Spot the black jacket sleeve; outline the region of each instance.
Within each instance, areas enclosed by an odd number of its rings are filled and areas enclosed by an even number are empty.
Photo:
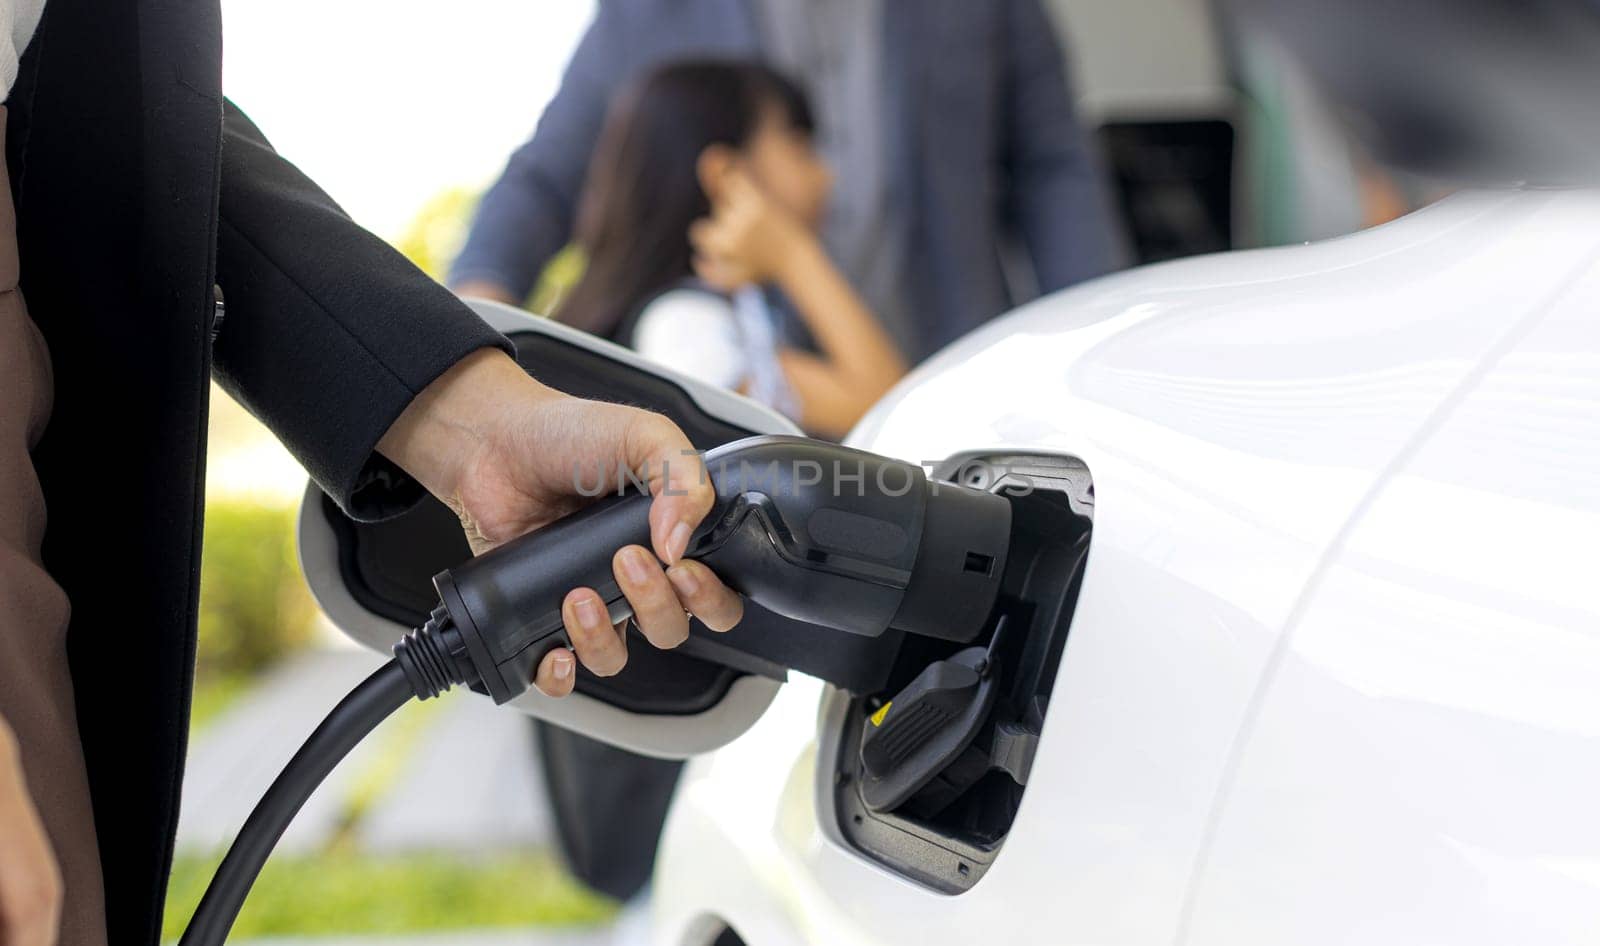
[[[272,429],[329,495],[357,518],[376,518],[399,511],[421,496],[421,488],[374,451],[378,440],[417,393],[464,356],[482,347],[512,348],[455,297],[378,238],[355,224],[323,191],[276,152],[247,117],[230,102],[225,107],[216,270],[227,311],[214,345],[214,374],[227,391]]]

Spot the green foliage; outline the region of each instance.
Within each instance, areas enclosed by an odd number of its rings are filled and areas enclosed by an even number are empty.
[[[552,258],[543,270],[525,307],[533,312],[546,315],[553,313],[561,301],[577,282],[585,269],[586,259],[582,251],[575,245],[568,245]]]
[[[198,674],[209,680],[255,674],[309,640],[316,610],[295,561],[294,538],[295,510],[239,500],[209,502],[206,512],[200,596]]]
[[[448,700],[461,697],[456,692],[441,699],[410,702],[389,718],[381,729],[367,738],[378,741],[375,751],[371,752],[365,766],[355,775],[342,798],[338,832],[330,842],[330,848],[351,844],[361,823],[383,798],[398,786],[407,764],[415,758],[426,732]]]
[[[427,201],[394,245],[404,255],[414,264],[436,280],[443,281],[449,265],[463,244],[481,194],[469,188],[453,187],[443,191]]]
[[[608,919],[616,909],[611,901],[585,890],[546,853],[467,859],[432,853],[380,858],[346,853],[310,858],[279,857],[268,861],[240,914],[231,937],[421,932],[483,928],[592,924]],[[178,856],[174,865],[164,919],[164,939],[175,940],[192,914],[221,857]]]
[[[249,691],[252,680],[244,674],[232,673],[210,673],[202,671],[196,675],[191,701],[189,728],[191,741],[230,708],[238,699]]]

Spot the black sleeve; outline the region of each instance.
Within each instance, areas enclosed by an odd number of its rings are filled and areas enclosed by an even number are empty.
[[[214,344],[215,376],[227,391],[272,429],[329,495],[357,518],[376,518],[399,511],[422,496],[421,487],[374,451],[378,440],[418,392],[464,356],[483,347],[512,348],[453,295],[351,219],[310,180],[276,152],[247,117],[230,102],[225,107],[216,269],[228,312]]]

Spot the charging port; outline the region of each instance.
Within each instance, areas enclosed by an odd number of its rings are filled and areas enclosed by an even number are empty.
[[[936,478],[986,489],[1006,497],[1013,505],[1013,532],[997,611],[976,643],[965,645],[907,635],[883,690],[857,698],[837,690],[826,708],[823,772],[839,836],[862,854],[936,890],[955,894],[973,887],[992,863],[1008,835],[1025,790],[1066,639],[1089,548],[1093,514],[1093,484],[1087,467],[1075,458],[1034,455],[960,455],[933,471]],[[994,567],[993,558],[969,553],[964,570],[983,573]]]

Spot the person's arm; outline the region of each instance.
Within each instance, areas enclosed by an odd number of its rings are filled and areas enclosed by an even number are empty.
[[[533,136],[513,153],[499,179],[482,198],[464,246],[452,265],[446,282],[460,295],[484,297],[519,305],[528,297],[544,265],[568,242],[575,221],[576,205],[590,158],[601,129],[607,104],[627,63],[619,26],[623,12],[610,0],[600,0],[596,16],[567,66],[559,89],[540,118]]]
[[[780,351],[780,365],[801,406],[801,426],[828,437],[842,437],[906,373],[907,365],[894,343],[870,310],[833,263],[815,238],[800,240],[785,254],[775,280],[801,316],[821,352],[820,356],[796,349]]]
[[[802,428],[829,437],[842,436],[907,370],[906,362],[874,314],[831,261],[816,236],[762,194],[755,184],[738,171],[730,171],[719,187],[712,217],[697,222],[690,228],[697,273],[709,283],[730,290],[746,284],[774,283],[785,293],[817,343],[819,355],[793,350],[780,351],[780,363],[800,405]]]
[[[687,609],[716,630],[737,623],[741,603],[705,566],[680,560],[691,530],[713,505],[713,491],[686,437],[667,419],[639,409],[572,398],[534,381],[509,357],[510,345],[449,292],[348,218],[326,194],[274,151],[249,120],[229,102],[225,108],[217,273],[229,310],[213,345],[215,372],[224,388],[276,432],[322,487],[347,510],[369,517],[397,511],[430,491],[458,514],[476,552],[547,524],[583,505],[578,486],[624,467],[644,475],[655,498],[650,509],[652,553],[637,545],[618,550],[612,569],[646,638],[658,646],[674,646],[688,635]],[[563,611],[579,659],[597,673],[615,674],[626,660],[625,637],[609,625],[604,604],[592,588],[569,593]],[[572,655],[557,648],[540,665],[535,683],[551,696],[570,692],[574,681]]]
[[[1124,237],[1111,209],[1107,184],[1095,144],[1077,119],[1060,44],[1054,26],[1038,0],[1006,0],[1003,108],[1005,211],[1029,252],[1041,291],[1048,292],[1116,269],[1125,264]]]
[[[488,327],[450,293],[350,219],[334,201],[274,150],[257,128],[232,102],[225,103],[216,273],[228,310],[213,347],[216,380],[239,402],[269,425],[324,490],[354,516],[374,519],[410,505],[422,496],[422,488],[374,453],[378,440],[416,395],[458,361],[481,347],[513,351],[508,341]]]

